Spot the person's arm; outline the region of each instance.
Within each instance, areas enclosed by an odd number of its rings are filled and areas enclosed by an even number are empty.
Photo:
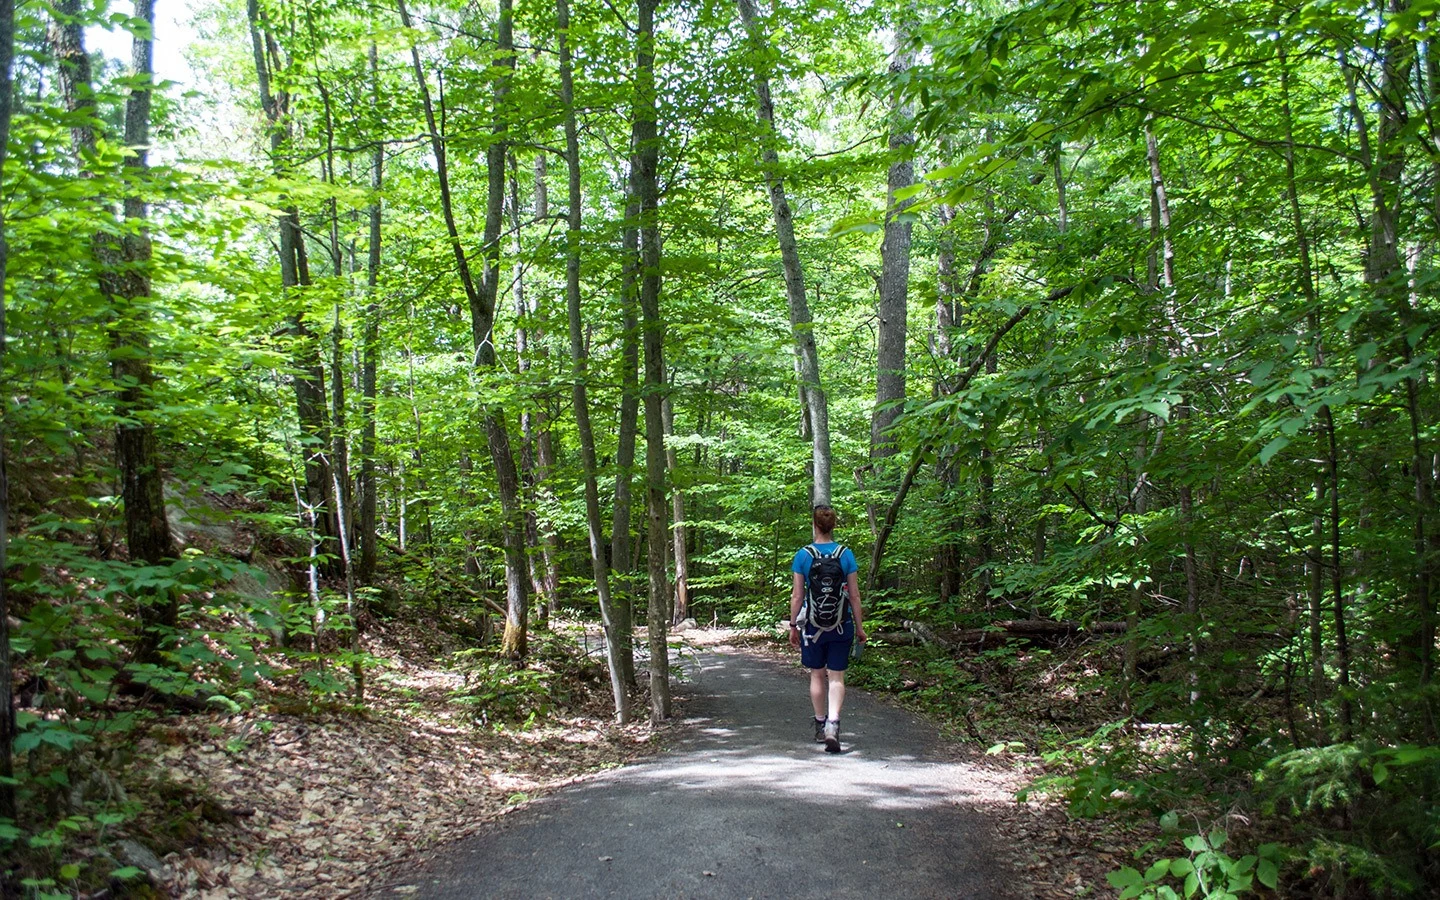
[[[802,604],[804,593],[804,576],[798,572],[792,572],[793,582],[790,609],[790,621],[789,640],[792,646],[799,646],[801,638],[800,632],[796,622]]]
[[[863,627],[863,620],[860,596],[858,585],[858,572],[853,572],[848,575],[847,584],[851,607],[856,628],[856,638],[861,641],[867,641],[868,637]]]

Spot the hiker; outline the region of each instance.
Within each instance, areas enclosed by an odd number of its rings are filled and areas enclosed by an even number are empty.
[[[824,743],[828,753],[840,752],[839,721],[845,692],[844,675],[856,640],[866,641],[858,585],[858,566],[853,552],[834,541],[833,534],[837,519],[834,509],[827,504],[818,504],[813,509],[813,542],[796,553],[792,564],[793,580],[789,638],[792,646],[801,650],[802,665],[810,670],[810,694],[814,715],[815,741]]]

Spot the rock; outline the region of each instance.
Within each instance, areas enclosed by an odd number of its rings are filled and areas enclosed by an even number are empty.
[[[699,623],[693,618],[686,618],[674,626],[672,631],[677,633],[697,628]]]
[[[164,868],[162,861],[149,849],[133,839],[122,839],[116,846],[120,860],[126,864],[143,870],[153,876],[159,876]]]

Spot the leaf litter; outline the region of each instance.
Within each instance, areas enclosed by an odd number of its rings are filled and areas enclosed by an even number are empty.
[[[365,709],[286,710],[283,697],[239,714],[176,715],[159,719],[141,739],[135,757],[150,763],[142,778],[203,802],[210,811],[187,844],[166,854],[155,885],[173,897],[212,900],[259,897],[334,898],[357,896],[392,878],[392,867],[411,854],[470,835],[510,810],[593,773],[649,755],[658,747],[657,734],[647,723],[615,726],[602,666],[578,645],[565,645],[557,655],[570,657],[548,674],[563,703],[511,725],[484,724],[484,709],[463,701],[471,677],[455,663],[455,639],[425,626],[379,622],[366,635],[367,651],[380,661],[368,679]],[[151,837],[168,826],[156,814],[132,824],[138,837]]]

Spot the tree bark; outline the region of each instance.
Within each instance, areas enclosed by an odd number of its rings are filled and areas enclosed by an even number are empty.
[[[667,631],[666,515],[665,467],[662,404],[665,387],[663,350],[664,324],[660,314],[661,283],[658,208],[659,197],[658,178],[659,143],[654,65],[655,42],[654,15],[659,0],[639,0],[636,37],[635,156],[635,184],[640,210],[640,242],[641,250],[640,299],[644,369],[643,397],[646,441],[646,485],[648,588],[647,626],[650,650],[651,721],[657,723],[671,716]]]
[[[892,158],[887,177],[887,211],[881,248],[881,275],[879,284],[876,399],[872,419],[870,455],[872,461],[888,458],[896,454],[896,447],[887,432],[901,413],[906,394],[906,352],[908,317],[908,293],[912,223],[905,211],[913,202],[908,199],[901,200],[896,196],[914,183],[913,151],[915,139],[910,129],[911,109],[902,99],[902,93],[896,86],[891,113],[889,148]],[[893,78],[906,74],[914,61],[905,25],[897,23],[894,28],[894,55],[888,71]]]
[[[831,500],[831,450],[827,398],[822,386],[814,329],[807,298],[804,272],[794,233],[792,212],[787,198],[777,146],[778,138],[774,122],[774,110],[767,68],[770,49],[761,28],[754,0],[737,0],[739,13],[750,42],[754,59],[754,82],[762,143],[761,166],[769,192],[786,285],[789,314],[800,363],[801,390],[810,424],[813,466],[812,504],[829,504]]]
[[[367,294],[362,355],[361,398],[362,433],[361,441],[359,546],[360,550],[359,579],[367,585],[373,581],[378,560],[376,450],[377,381],[380,348],[379,334],[380,314],[378,279],[381,265],[382,211],[381,192],[383,185],[384,145],[378,141],[372,155],[371,188],[373,195],[368,214],[369,234],[367,264]],[[370,53],[371,100],[379,107],[378,50],[372,42]]]
[[[572,364],[572,399],[581,448],[586,514],[592,569],[606,642],[607,660],[617,723],[626,724],[630,717],[628,688],[625,681],[609,586],[609,568],[605,558],[604,529],[599,498],[595,444],[588,403],[588,361],[583,335],[581,288],[582,191],[579,142],[575,111],[568,0],[556,0],[561,102],[564,108],[565,154],[567,169],[566,300]]]
[[[13,677],[10,647],[9,600],[5,578],[0,575],[0,817],[16,821],[17,813],[14,782],[13,749],[16,732],[16,720],[13,699]],[[14,0],[0,0],[0,170],[6,160],[12,112],[12,72],[14,53]],[[0,415],[0,573],[8,572],[9,501],[6,446],[8,442],[7,415]],[[0,372],[4,369],[7,337],[5,293],[8,264],[8,245],[5,235],[4,207],[0,204]],[[8,397],[0,396],[0,413],[8,409]]]
[[[505,169],[509,143],[506,137],[508,96],[515,66],[512,0],[499,0],[497,46],[493,92],[494,127],[486,154],[488,193],[484,232],[484,272],[480,309],[476,310],[472,301],[472,327],[477,348],[477,360],[484,371],[494,370],[497,361],[493,337],[493,320],[498,290],[501,228],[503,216]],[[484,423],[495,466],[502,509],[506,577],[507,615],[501,650],[514,660],[526,656],[528,607],[525,572],[525,542],[519,480],[502,406],[488,405]]]
[[[633,482],[639,416],[640,394],[638,379],[639,355],[638,284],[639,270],[639,210],[633,179],[636,162],[633,155],[634,139],[632,134],[631,176],[627,178],[626,218],[622,238],[623,273],[621,290],[622,328],[620,361],[622,393],[619,413],[610,566],[617,576],[614,598],[615,630],[619,644],[622,675],[628,687],[637,687],[633,647],[634,616],[633,603],[635,592],[631,542]]]
[[[1318,292],[1314,278],[1311,248],[1300,205],[1295,166],[1294,120],[1290,92],[1291,79],[1286,48],[1283,39],[1277,48],[1285,139],[1284,154],[1287,202],[1297,246],[1299,269],[1297,280],[1302,293],[1313,310],[1308,317],[1315,342],[1311,358],[1317,370],[1326,366],[1318,313]],[[1309,572],[1308,614],[1310,667],[1309,694],[1312,713],[1318,726],[1323,729],[1322,701],[1325,694],[1323,619],[1325,590],[1324,573],[1326,566],[1326,535],[1324,510],[1328,488],[1326,473],[1327,465],[1323,463],[1314,478],[1314,509],[1311,545],[1306,561]],[[1325,416],[1315,429],[1317,439],[1324,447],[1325,435]]]
[[[123,200],[124,236],[118,240],[100,232],[91,237],[99,288],[109,307],[107,328],[112,376],[117,386],[116,458],[120,473],[128,552],[132,560],[157,565],[175,555],[167,518],[154,427],[150,422],[151,394],[156,383],[147,334],[149,318],[140,302],[149,296],[151,245],[145,223],[147,208],[140,196],[130,195]],[[89,57],[84,46],[78,0],[61,0],[52,38],[68,110],[76,115],[71,137],[80,165],[95,153],[97,111]],[[146,171],[152,84],[150,29],[135,37],[132,65],[135,81],[125,105],[123,138],[132,151],[123,165],[137,175]],[[168,590],[162,597],[141,599],[138,617],[143,630],[136,649],[141,661],[152,661],[163,637],[156,630],[174,628],[178,615],[178,597]],[[153,21],[153,0],[136,0],[136,18]]]
[[[296,372],[292,379],[304,468],[305,490],[303,518],[311,520],[321,549],[336,560],[340,559],[333,542],[336,535],[334,485],[329,458],[331,438],[326,411],[325,378],[316,339],[302,313],[296,312],[289,317],[288,333],[295,343],[294,358]],[[280,65],[280,49],[265,30],[257,0],[247,0],[247,14],[261,105],[267,119],[272,166],[277,175],[284,177],[289,167],[287,156],[291,133],[288,92],[271,92],[272,67]],[[279,257],[283,293],[290,295],[311,283],[297,208],[289,206],[279,220]],[[328,562],[323,569],[332,574],[338,571],[337,565]]]
[[[1171,321],[1172,339],[1177,352],[1190,341],[1180,323],[1176,297],[1175,253],[1172,235],[1172,219],[1153,121],[1147,119],[1145,126],[1146,147],[1151,179],[1151,234],[1161,240],[1162,252],[1161,278],[1165,294],[1165,307]],[[1183,569],[1186,587],[1185,613],[1189,621],[1190,702],[1195,703],[1199,698],[1200,634],[1202,630],[1197,559],[1193,536],[1194,522],[1193,488],[1183,475],[1178,490],[1183,530]],[[1188,432],[1189,403],[1185,400],[1175,407],[1176,431],[1182,444]]]

